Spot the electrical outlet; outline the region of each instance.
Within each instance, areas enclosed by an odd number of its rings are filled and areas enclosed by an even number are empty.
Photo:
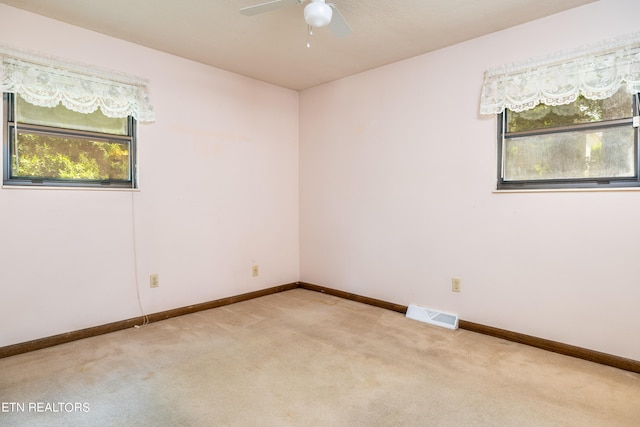
[[[159,287],[159,274],[151,274],[150,277],[150,288],[155,288]]]
[[[253,265],[252,268],[252,276],[254,276],[254,277],[259,275],[259,269],[258,265]]]
[[[461,279],[456,277],[453,277],[451,281],[452,291],[455,292],[461,292]]]

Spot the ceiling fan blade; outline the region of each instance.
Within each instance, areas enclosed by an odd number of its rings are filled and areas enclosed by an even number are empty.
[[[352,30],[342,14],[340,12],[336,5],[331,3],[326,3],[332,8],[333,12],[331,21],[329,25],[330,28],[335,37],[339,38],[343,38],[351,34]]]
[[[252,6],[244,7],[239,10],[240,13],[247,16],[251,16],[267,12],[278,9],[283,7],[300,4],[305,0],[273,0],[268,2]]]

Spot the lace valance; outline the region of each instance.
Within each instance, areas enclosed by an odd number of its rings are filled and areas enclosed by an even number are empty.
[[[70,110],[86,114],[90,113],[99,108],[106,117],[118,118],[132,116],[140,123],[154,122],[154,113],[148,97],[147,81],[136,77],[82,65],[47,56],[14,50],[0,46],[0,91],[19,94],[25,101],[38,106],[47,107],[54,107],[60,103]]]
[[[506,108],[516,112],[532,109],[540,103],[551,105],[564,105],[575,101],[580,94],[589,99],[606,99],[618,91],[623,84],[629,93],[640,92],[640,33],[631,35],[568,51],[488,70],[486,73],[481,95],[480,114],[499,114]]]

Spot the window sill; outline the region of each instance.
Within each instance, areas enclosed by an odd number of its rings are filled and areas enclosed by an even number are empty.
[[[44,186],[32,185],[34,186],[26,185],[2,185],[2,190],[45,190],[82,191],[115,192],[138,192],[141,190],[138,188],[109,187],[102,187],[60,186]]]
[[[612,187],[610,188],[565,188],[543,189],[506,189],[500,190],[496,189],[492,190],[493,194],[523,193],[551,193],[574,192],[640,192],[640,187]]]

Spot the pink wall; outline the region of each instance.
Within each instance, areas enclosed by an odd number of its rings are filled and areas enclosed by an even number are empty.
[[[140,316],[135,283],[139,282],[143,310],[150,313],[248,292],[299,280],[298,189],[298,93],[263,83],[0,5],[0,43],[14,47],[39,51],[148,78],[157,122],[139,126],[140,192],[112,191],[0,189],[0,325],[0,346]],[[160,274],[160,288],[149,289],[149,273]],[[260,266],[260,276],[251,277],[251,267],[254,263]],[[134,255],[134,224],[137,251]]]
[[[496,169],[496,117],[478,117],[478,103],[485,69],[637,31],[640,3],[634,0],[603,0],[593,4],[301,92],[300,161],[301,280],[402,304],[418,304],[458,313],[462,319],[640,360],[640,292],[637,256],[640,192],[553,192],[526,194],[494,194]],[[462,278],[462,293],[451,293],[451,277]]]

